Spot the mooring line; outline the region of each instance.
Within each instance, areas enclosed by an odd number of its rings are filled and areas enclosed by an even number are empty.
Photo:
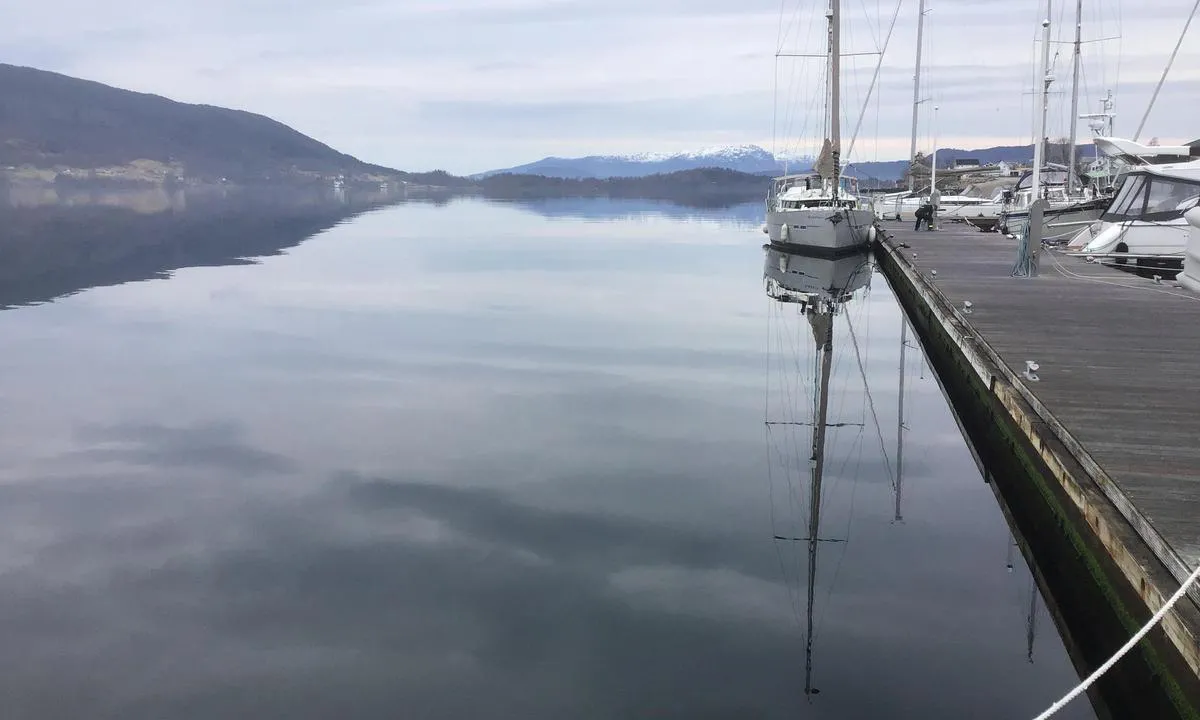
[[[1181,586],[1151,618],[1141,630],[1136,634],[1107,661],[1076,687],[1044,712],[1036,717],[1035,720],[1046,720],[1054,715],[1064,706],[1084,692],[1097,680],[1143,639],[1162,619],[1186,593],[1191,584],[1200,578],[1200,567],[1197,567]]]

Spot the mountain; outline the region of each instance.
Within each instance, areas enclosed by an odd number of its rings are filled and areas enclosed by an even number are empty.
[[[850,163],[843,170],[844,175],[856,177],[863,181],[875,180],[884,183],[891,183],[902,179],[909,165],[907,161],[900,160],[896,161],[879,161],[856,163]]]
[[[814,162],[812,157],[775,155],[756,145],[734,145],[713,147],[691,152],[671,153],[644,153],[628,155],[599,155],[576,158],[549,157],[517,167],[488,171],[471,177],[478,180],[505,173],[575,179],[598,178],[641,177],[699,168],[722,168],[750,174],[763,175],[800,171],[810,170]],[[966,158],[978,160],[981,166],[1001,162],[1030,163],[1034,154],[1031,144],[1019,146],[999,146],[973,150],[954,148],[938,149],[938,167],[951,167],[956,160]],[[844,172],[866,181],[893,183],[902,179],[909,163],[903,160],[848,163]],[[1062,144],[1050,143],[1048,161],[1065,162],[1066,152]],[[1078,145],[1078,157],[1092,157],[1092,144]]]
[[[944,148],[937,151],[938,168],[951,168],[958,159],[974,159],[984,166],[1004,162],[1031,165],[1034,153],[1033,144],[1016,146],[999,146],[977,149]],[[846,173],[863,178],[871,178],[886,182],[893,182],[902,179],[909,165],[906,160],[855,163],[847,166]],[[1047,142],[1046,162],[1064,164],[1068,162],[1069,142]],[[1087,159],[1095,156],[1095,146],[1089,143],[1077,145],[1077,159]],[[930,158],[926,157],[923,164],[928,165]]]
[[[0,167],[23,169],[28,175],[39,169],[87,176],[147,182],[160,182],[168,175],[200,180],[248,180],[317,178],[334,174],[373,176],[397,175],[396,171],[357,160],[268,117],[239,110],[177,102],[160,96],[129,91],[94,82],[31,68],[0,64]]]
[[[578,179],[593,178],[639,177],[706,168],[721,168],[749,174],[769,175],[781,172],[786,159],[789,169],[796,170],[809,169],[812,165],[812,158],[777,156],[757,145],[728,145],[711,147],[689,152],[667,153],[643,153],[628,155],[598,155],[575,158],[548,157],[535,162],[510,168],[489,171],[472,176],[477,179],[500,174],[516,174]]]

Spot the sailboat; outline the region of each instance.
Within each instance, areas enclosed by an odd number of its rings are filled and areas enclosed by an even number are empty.
[[[832,363],[833,339],[833,320],[844,304],[869,283],[872,267],[869,255],[864,251],[839,258],[818,258],[811,255],[784,251],[769,245],[765,248],[764,285],[767,295],[777,302],[795,304],[807,321],[814,338],[817,356],[813,359],[819,367],[812,396],[814,402],[812,422],[796,423],[785,421],[783,425],[811,425],[811,455],[809,459],[809,512],[807,538],[793,538],[776,536],[776,540],[801,541],[807,543],[807,622],[805,638],[805,694],[811,697],[820,691],[813,685],[813,663],[814,599],[819,545],[827,540],[820,537],[821,492],[825,463],[825,439],[828,426],[829,385]],[[768,427],[777,424],[767,420]]]
[[[875,215],[872,209],[863,207],[853,178],[842,178],[840,125],[841,53],[840,0],[830,0],[828,14],[829,38],[827,52],[829,71],[829,90],[825,109],[829,132],[822,146],[815,172],[782,176],[774,179],[767,201],[765,229],[772,244],[784,247],[803,249],[813,254],[836,255],[854,252],[868,245],[875,237]]]
[[[1039,94],[1040,110],[1036,126],[1034,167],[1020,178],[1015,188],[1006,198],[999,222],[1000,232],[1015,233],[1028,224],[1032,203],[1039,199],[1046,200],[1041,237],[1046,242],[1062,242],[1076,234],[1081,226],[1099,219],[1112,200],[1111,181],[1097,187],[1090,187],[1080,182],[1076,160],[1079,89],[1083,1],[1077,0],[1076,5],[1070,121],[1068,144],[1069,159],[1065,167],[1043,162],[1049,86],[1054,81],[1049,71],[1050,21],[1053,0],[1046,0],[1046,12],[1042,27],[1042,49],[1040,75],[1043,79]],[[1110,97],[1105,102],[1105,116],[1110,130],[1112,119]],[[1099,133],[1100,126],[1092,124],[1093,131]]]

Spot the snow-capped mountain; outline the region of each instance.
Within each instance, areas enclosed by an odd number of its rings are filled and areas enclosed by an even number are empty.
[[[535,162],[510,168],[487,171],[473,177],[479,178],[502,173],[534,174],[551,177],[580,178],[640,177],[653,174],[714,167],[736,170],[742,172],[769,175],[782,171],[786,165],[789,170],[805,169],[812,166],[812,158],[796,155],[774,155],[758,145],[723,145],[693,151],[669,153],[650,152],[627,155],[600,155],[577,158],[548,157]]]

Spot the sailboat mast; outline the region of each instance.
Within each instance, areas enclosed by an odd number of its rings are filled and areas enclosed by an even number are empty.
[[[829,13],[830,112],[830,136],[833,177],[832,200],[837,203],[840,187],[840,41],[840,0],[830,0]]]
[[[925,11],[925,0],[920,0],[919,5],[916,46],[916,54],[914,79],[911,138],[910,147],[910,164],[908,188],[909,192],[913,192],[915,179],[912,170],[912,165],[915,161],[916,157],[917,129],[918,125],[918,112],[920,101],[920,84],[923,26]]]
[[[1043,160],[1044,140],[1047,109],[1048,111],[1049,65],[1050,34],[1051,0],[1046,0],[1046,13],[1045,18],[1042,22],[1043,33],[1042,46],[1042,55],[1040,69],[1041,85],[1039,93],[1039,99],[1040,111],[1037,115],[1035,131],[1034,164],[1032,179],[1032,191],[1031,202],[1035,201],[1041,197],[1041,171]]]
[[[895,499],[894,522],[902,522],[901,506],[902,486],[903,448],[904,390],[905,382],[905,353],[907,341],[907,323],[902,317],[901,321],[902,327],[900,353],[900,361],[898,407],[897,455]]]
[[[821,367],[817,391],[814,395],[817,402],[812,442],[808,555],[808,570],[805,693],[810,696],[818,692],[812,685],[813,617],[820,510],[821,486],[824,463],[824,447],[826,434],[828,401],[832,354],[832,315],[824,311],[810,317],[818,351],[821,355]]]
[[[1079,82],[1081,47],[1082,0],[1077,0],[1075,32],[1073,55],[1072,97],[1070,117],[1069,150],[1069,155],[1067,177],[1067,191],[1071,191],[1075,184],[1076,178],[1076,145],[1078,116]]]

